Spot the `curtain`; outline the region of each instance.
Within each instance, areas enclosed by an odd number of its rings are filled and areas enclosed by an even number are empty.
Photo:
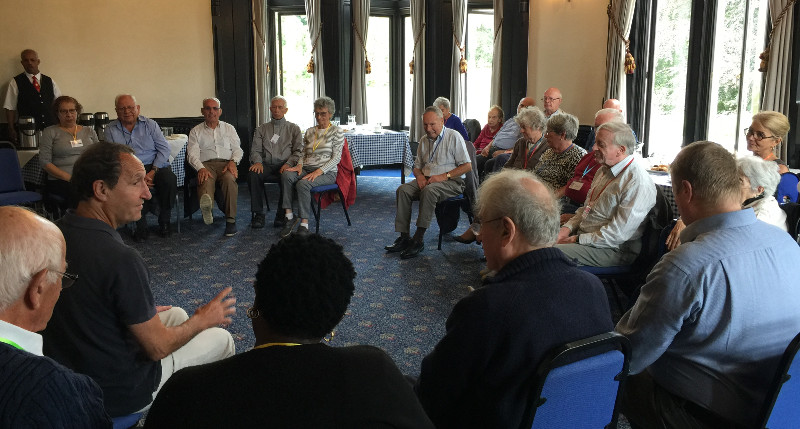
[[[608,28],[606,71],[606,90],[605,99],[615,98],[621,101],[622,106],[626,106],[626,84],[624,63],[626,51],[625,43],[619,35],[618,30],[621,31],[624,39],[629,39],[630,32],[636,0],[609,0],[610,14]]]
[[[504,0],[494,0],[493,4],[494,16],[494,29],[493,50],[492,71],[490,97],[490,103],[493,105],[502,105],[502,44],[503,16]]]
[[[352,83],[351,92],[351,114],[355,115],[358,123],[364,124],[368,123],[366,93],[365,57],[364,48],[367,42],[367,37],[370,7],[370,0],[352,0],[352,23],[353,27],[352,38],[353,47],[352,54],[352,62],[351,79]]]
[[[309,28],[311,47],[317,42],[313,55],[314,63],[315,66],[313,76],[313,94],[314,100],[325,95],[325,87],[322,50],[323,48],[323,38],[319,36],[323,24],[321,20],[321,0],[305,0],[305,7]]]
[[[410,12],[412,23],[412,31],[416,46],[414,50],[414,64],[413,85],[410,133],[410,141],[416,141],[423,133],[423,129],[421,116],[426,106],[424,97],[425,91],[425,19],[425,0],[410,0]]]
[[[270,101],[270,89],[269,74],[266,69],[269,56],[267,37],[268,32],[267,25],[268,21],[267,12],[267,0],[253,0],[252,5],[252,20],[254,44],[255,90],[255,112],[256,126],[268,121],[270,117],[269,109]]]
[[[783,113],[789,117],[791,75],[792,53],[792,36],[794,24],[793,17],[793,7],[789,7],[781,21],[773,30],[768,66],[765,79],[765,87],[761,110],[771,110]],[[773,24],[785,7],[789,0],[769,0],[770,17]],[[783,160],[788,160],[788,143],[785,139],[776,149],[776,155]]]
[[[456,42],[462,46],[460,47],[465,47],[465,33],[467,17],[467,0],[452,0],[453,18],[452,60],[451,65],[451,111],[463,119],[466,112],[466,95],[464,90],[466,78],[466,74],[461,74],[459,65],[462,54]]]

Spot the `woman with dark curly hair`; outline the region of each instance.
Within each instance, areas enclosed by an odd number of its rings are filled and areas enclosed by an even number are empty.
[[[146,428],[231,427],[291,427],[295,428],[344,427],[364,428],[381,427],[408,428],[433,428],[409,384],[386,353],[372,346],[331,347],[321,341],[342,320],[354,290],[353,280],[356,274],[352,264],[334,241],[315,234],[303,235],[294,234],[274,244],[258,267],[255,283],[255,302],[248,312],[256,338],[254,349],[214,364],[186,368],[175,374],[160,391],[146,420]]]

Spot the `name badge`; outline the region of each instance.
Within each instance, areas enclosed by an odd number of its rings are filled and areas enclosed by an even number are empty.
[[[274,134],[273,135],[271,139],[271,142],[274,144],[276,144],[280,138],[280,135]]]
[[[83,147],[82,140],[80,139],[70,140],[71,147],[74,148]]]
[[[582,189],[583,185],[582,181],[578,180],[576,180],[570,184],[569,188],[573,190],[579,191]]]

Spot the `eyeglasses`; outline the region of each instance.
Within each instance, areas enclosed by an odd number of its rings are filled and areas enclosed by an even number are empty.
[[[777,138],[777,136],[771,135],[773,136],[768,136],[764,135],[764,133],[752,130],[752,129],[748,127],[743,130],[746,137],[752,137],[757,141],[761,142],[760,141],[767,138]]]
[[[561,97],[556,98],[544,97],[541,100],[545,102],[551,102],[562,99],[561,98]]]
[[[66,272],[62,272],[51,270],[53,272],[61,275],[62,277],[61,288],[64,289],[71,287],[79,278],[77,274],[73,274]]]
[[[222,108],[215,106],[206,106],[201,109],[208,111],[214,110],[212,111],[218,111]]]
[[[504,216],[502,216],[490,220],[484,221],[479,222],[481,223],[476,223],[472,225],[473,232],[477,235],[481,235],[482,226],[486,224],[500,220],[504,218]]]
[[[127,106],[123,107],[118,107],[114,109],[119,112],[124,112],[128,111],[132,112],[136,110],[136,106]]]
[[[326,116],[330,115],[330,112],[324,111],[326,112],[319,112],[315,111],[314,114],[315,117]]]
[[[57,111],[59,112],[57,113],[64,114],[76,114],[78,110],[74,109],[61,109]]]

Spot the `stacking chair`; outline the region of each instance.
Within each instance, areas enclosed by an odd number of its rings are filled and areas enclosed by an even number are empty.
[[[310,189],[312,211],[314,215],[316,223],[316,233],[319,234],[321,210],[336,199],[331,194],[336,193],[340,201],[349,226],[351,226],[349,214],[347,210],[347,206],[354,201],[355,198],[356,178],[346,138],[344,142],[342,156],[338,168],[336,183],[328,185],[317,186]],[[354,195],[348,202],[340,187],[340,180],[346,177],[350,177],[350,188],[349,192]]]
[[[798,203],[798,188],[800,185],[800,181],[797,175],[791,172],[782,173],[776,192],[775,197],[779,204],[790,203]]]
[[[481,131],[481,127],[480,122],[475,119],[464,119],[463,123],[467,131],[470,141],[473,142],[477,139]]]
[[[787,224],[787,230],[794,240],[800,244],[800,204],[796,203],[787,203],[783,204],[780,204],[781,209],[783,209],[787,216],[786,222]]]
[[[15,149],[4,146],[0,146],[0,206],[13,205],[40,205],[42,200],[42,195],[36,192],[28,191],[25,188],[19,163],[19,159]]]
[[[520,427],[543,428],[570,428],[574,429],[587,428],[616,428],[619,411],[617,404],[629,370],[630,344],[626,337],[614,332],[610,332],[566,344],[551,351],[538,366],[537,377],[525,415],[528,420]]]
[[[478,177],[475,148],[473,144],[468,141],[466,145],[472,165],[472,170],[466,173],[465,188],[464,193],[444,200],[440,202],[436,205],[435,212],[437,223],[439,227],[438,242],[437,250],[441,250],[442,239],[443,235],[452,232],[458,226],[460,215],[462,209],[468,217],[471,224],[473,220],[472,205],[475,201],[475,197],[478,185]]]
[[[280,176],[266,176],[263,182],[264,185],[269,184],[276,184],[280,187]],[[269,212],[270,210],[269,200],[266,187],[265,185],[263,188],[263,194],[265,202],[266,207],[266,211]],[[278,200],[278,206],[275,210],[280,210],[280,206],[281,202]]]
[[[135,413],[129,415],[118,417],[112,418],[112,425],[113,429],[128,429],[134,427],[139,421],[144,413]]]
[[[789,344],[782,357],[762,409],[759,428],[779,429],[797,428],[800,424],[800,376],[800,361],[794,359],[800,347],[800,333]]]

